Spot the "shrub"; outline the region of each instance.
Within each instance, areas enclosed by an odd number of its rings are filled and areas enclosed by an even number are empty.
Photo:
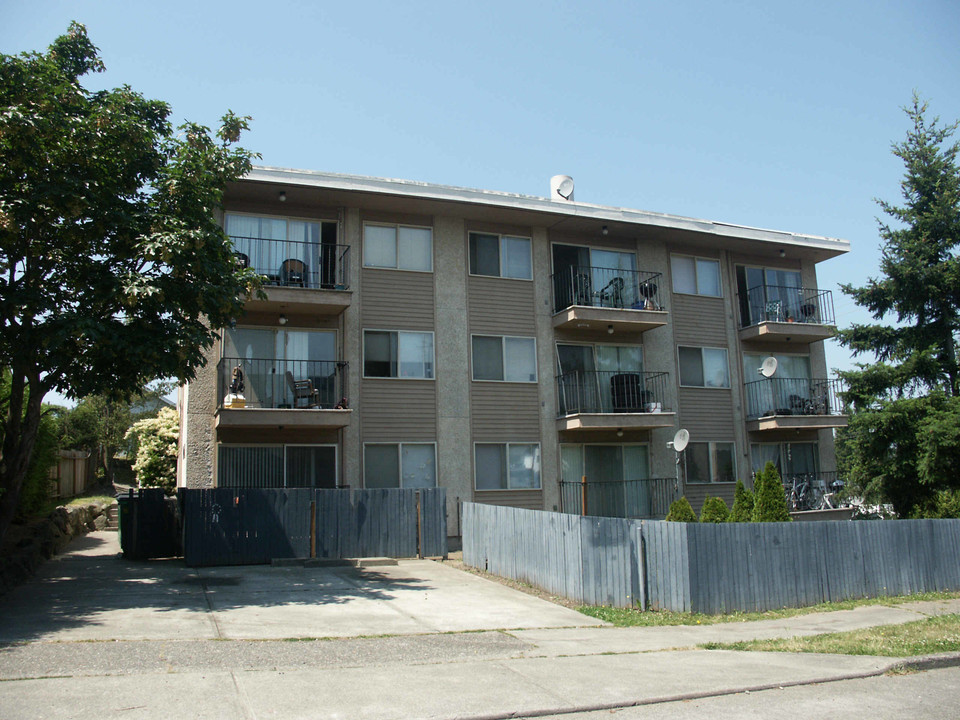
[[[670,504],[671,505],[669,511],[666,517],[666,521],[675,522],[681,522],[694,523],[698,522],[697,517],[688,500],[684,496]]]
[[[702,523],[722,523],[726,522],[729,516],[729,510],[724,500],[719,497],[711,497],[709,496],[705,498],[702,508],[699,521]]]
[[[174,494],[176,487],[176,466],[178,450],[179,416],[173,408],[162,408],[156,418],[149,418],[136,422],[127,433],[128,440],[132,434],[138,438],[138,447],[136,461],[133,467],[140,487],[161,487],[168,494]]]
[[[768,462],[762,471],[757,473],[754,484],[755,501],[752,516],[752,522],[780,522],[792,520],[787,509],[785,493],[778,471],[772,462]]]
[[[738,479],[735,491],[733,507],[727,518],[727,522],[751,522],[754,505],[754,495],[750,490],[746,489],[743,481]]]

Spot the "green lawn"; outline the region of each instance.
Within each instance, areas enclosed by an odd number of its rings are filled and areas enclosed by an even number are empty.
[[[898,625],[891,625],[846,632],[785,639],[747,641],[732,643],[708,643],[700,646],[706,649],[783,652],[800,652],[901,657],[960,651],[960,614],[951,614]]]
[[[614,608],[602,606],[582,606],[577,609],[583,614],[609,622],[619,627],[644,626],[693,625],[751,621],[783,618],[812,613],[851,609],[868,605],[891,605],[915,601],[960,598],[960,592],[935,592],[904,596],[889,596],[859,599],[837,602],[830,602],[803,608],[785,608],[762,612],[736,612],[719,615],[712,615],[666,611],[641,611],[637,609]]]

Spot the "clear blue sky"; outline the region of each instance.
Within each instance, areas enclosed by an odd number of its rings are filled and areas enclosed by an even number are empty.
[[[877,272],[879,253],[874,197],[898,201],[903,164],[890,153],[890,143],[904,138],[908,123],[901,109],[916,88],[945,122],[960,118],[960,3],[956,0],[789,2],[750,0],[739,2],[413,2],[143,2],[0,0],[0,52],[44,49],[74,19],[85,24],[109,71],[88,80],[88,87],[128,85],[171,104],[177,121],[187,118],[213,126],[226,108],[254,117],[244,145],[262,155],[261,164],[407,179],[544,196],[551,174],[573,175],[578,200],[848,239],[853,252],[818,266],[819,286],[833,289],[838,325],[869,319],[836,289],[839,282],[862,283]],[[850,367],[847,351],[828,343],[828,365]]]

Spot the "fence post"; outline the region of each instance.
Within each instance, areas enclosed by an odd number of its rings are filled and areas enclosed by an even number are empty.
[[[583,475],[581,481],[581,505],[582,509],[581,516],[587,516],[588,512],[588,503],[587,476]]]
[[[316,558],[316,501],[315,499],[310,502],[310,559]]]
[[[417,556],[420,560],[423,558],[422,549],[422,533],[421,510],[421,490],[416,490],[416,522],[417,544]]]

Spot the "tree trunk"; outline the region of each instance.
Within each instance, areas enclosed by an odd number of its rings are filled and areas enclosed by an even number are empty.
[[[3,453],[0,463],[0,540],[1,543],[17,512],[20,495],[33,453],[40,421],[43,394],[38,381],[29,385],[35,392],[26,393],[27,384],[23,375],[15,370],[11,379],[11,389],[4,430]],[[26,395],[26,411],[24,414],[24,401]]]

